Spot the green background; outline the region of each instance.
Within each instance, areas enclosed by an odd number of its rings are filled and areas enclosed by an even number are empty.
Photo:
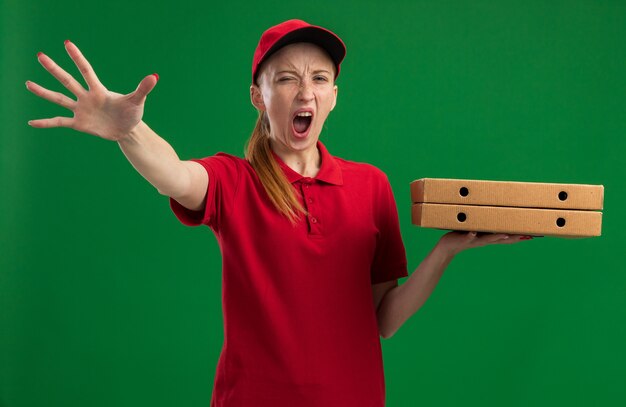
[[[411,272],[445,232],[414,227],[410,221],[409,181],[425,177],[603,184],[606,194],[602,237],[581,239],[547,238],[465,251],[453,260],[431,298],[392,338],[383,341],[388,406],[626,406],[626,286],[623,209],[626,141],[626,1],[435,1],[197,2],[1,0],[0,23],[0,126],[0,406],[208,406],[222,340],[221,263],[217,242],[208,227],[186,228],[171,214],[167,201],[132,168],[116,144],[67,129],[37,129],[27,126],[27,120],[72,114],[26,91],[26,79],[71,96],[35,59],[41,50],[84,83],[62,45],[66,38],[77,44],[109,90],[130,93],[145,75],[158,71],[161,79],[147,100],[144,120],[186,159],[223,151],[240,155],[257,115],[249,102],[250,62],[262,30],[292,17],[330,28],[343,38],[349,50],[338,81],[339,100],[321,137],[333,155],[376,165],[388,174],[396,196]]]

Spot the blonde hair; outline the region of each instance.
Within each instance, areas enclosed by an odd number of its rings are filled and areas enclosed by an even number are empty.
[[[295,224],[299,219],[301,215],[306,213],[304,208],[297,198],[295,189],[288,180],[272,154],[269,137],[270,133],[269,119],[264,111],[260,111],[254,128],[245,148],[245,157],[250,163],[255,170],[270,199],[279,212],[289,219],[292,224]]]

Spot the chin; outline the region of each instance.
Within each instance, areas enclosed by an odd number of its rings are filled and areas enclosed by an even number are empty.
[[[304,151],[316,147],[317,143],[319,139],[319,135],[310,134],[304,138],[298,138],[291,136],[288,141],[288,145],[292,150],[297,151]]]

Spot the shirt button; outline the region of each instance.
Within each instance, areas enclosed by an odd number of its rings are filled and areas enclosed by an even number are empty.
[[[308,203],[313,203],[313,199],[312,198],[308,198]]]
[[[317,219],[315,217],[311,217],[311,223],[315,223],[313,224],[317,223]]]

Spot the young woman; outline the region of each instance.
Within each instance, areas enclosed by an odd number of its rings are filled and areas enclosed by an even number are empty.
[[[217,236],[223,258],[224,346],[218,363],[211,405],[229,407],[251,406],[380,407],[386,402],[380,337],[389,338],[425,302],[453,257],[465,249],[497,243],[513,243],[530,237],[498,234],[479,236],[475,233],[447,232],[404,284],[398,287],[397,279],[409,275],[393,194],[384,173],[371,165],[352,162],[332,156],[319,139],[324,122],[337,103],[336,79],[345,53],[345,45],[334,33],[300,20],[290,20],[265,30],[254,53],[250,98],[260,115],[247,146],[245,159],[222,153],[199,160],[181,161],[173,149],[141,120],[146,97],[159,80],[156,74],[145,77],[134,92],[124,96],[106,89],[74,43],[66,41],[66,49],[88,84],[88,91],[43,53],[38,55],[39,62],[77,97],[77,101],[28,81],[27,88],[37,95],[72,110],[74,117],[33,120],[28,123],[34,127],[67,127],[117,142],[130,162],[162,194],[168,196],[175,215],[186,225],[208,225]]]

